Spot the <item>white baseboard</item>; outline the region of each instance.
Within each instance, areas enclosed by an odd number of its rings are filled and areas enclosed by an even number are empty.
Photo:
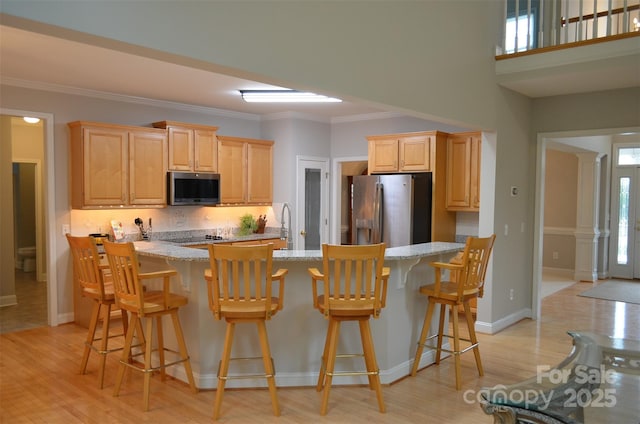
[[[491,323],[479,321],[476,321],[475,326],[476,332],[487,334],[494,334],[524,319],[532,317],[532,310],[529,308],[524,308],[495,322]]]
[[[545,273],[568,278],[573,279],[575,270],[571,269],[563,268],[543,267],[542,270],[543,276]]]
[[[58,324],[63,324],[72,322],[75,320],[74,313],[72,312],[68,312],[70,313],[58,314]]]
[[[15,295],[8,295],[6,296],[0,296],[0,307],[3,307],[17,305],[17,296]]]

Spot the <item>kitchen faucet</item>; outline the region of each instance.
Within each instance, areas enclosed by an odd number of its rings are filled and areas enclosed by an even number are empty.
[[[281,219],[280,240],[287,240],[286,246],[287,244],[286,250],[293,250],[293,242],[291,238],[291,214],[290,209],[288,203],[284,202],[281,213]],[[285,209],[287,210],[288,216],[288,228],[285,228],[284,217]]]

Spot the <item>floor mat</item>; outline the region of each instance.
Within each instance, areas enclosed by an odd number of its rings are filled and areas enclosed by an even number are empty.
[[[587,291],[580,293],[579,296],[596,298],[629,303],[640,304],[640,282],[635,282],[615,280],[612,280],[601,283]]]

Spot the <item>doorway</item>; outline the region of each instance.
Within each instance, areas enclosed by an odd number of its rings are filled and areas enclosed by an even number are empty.
[[[622,128],[539,134],[537,149],[534,238],[533,265],[532,318],[539,319],[543,294],[542,283],[545,260],[563,260],[562,250],[550,249],[545,253],[545,235],[561,236],[571,242],[567,244],[575,258],[571,269],[574,281],[581,280],[579,271],[583,270],[585,263],[596,268],[590,275],[597,273],[597,279],[604,279],[614,275],[613,268],[613,252],[617,243],[614,238],[617,230],[616,218],[615,169],[615,150],[613,146],[623,140],[632,139],[640,146],[640,128]],[[549,228],[545,215],[545,178],[547,174],[547,149],[559,150],[572,153],[582,159],[578,163],[578,178],[574,186],[581,188],[583,196],[581,202],[578,194],[575,210],[581,209],[573,226]],[[597,248],[594,259],[584,256],[587,252],[592,255],[594,242]],[[584,240],[589,241],[589,250],[579,248]],[[584,188],[591,180],[594,185],[590,192]],[[592,234],[587,230],[594,227]],[[588,179],[581,182],[583,177]]]
[[[46,318],[43,325],[57,326],[58,321],[56,267],[55,212],[55,173],[53,131],[53,115],[48,113],[7,109],[0,109],[0,117],[3,123],[2,139],[9,141],[4,144],[0,166],[5,170],[11,168],[11,176],[13,172],[14,162],[20,164],[35,164],[35,214],[36,280],[40,280],[40,288],[45,287],[44,291],[46,299]],[[17,251],[13,236],[4,242],[10,243],[6,252],[12,252],[10,259],[14,270]],[[22,125],[21,122],[25,116],[39,118],[38,129]],[[13,193],[13,177],[1,182],[3,192]],[[15,274],[9,283],[3,278],[2,284],[11,284],[14,292],[16,283]],[[7,233],[15,234],[13,218]],[[32,132],[31,142],[25,143],[23,137]],[[13,205],[13,196],[11,195],[9,202]],[[15,129],[12,122],[20,124]]]
[[[297,185],[296,216],[295,249],[302,250],[320,250],[322,243],[328,243],[329,238],[328,203],[328,177],[329,159],[323,158],[298,156],[296,160],[297,164]]]

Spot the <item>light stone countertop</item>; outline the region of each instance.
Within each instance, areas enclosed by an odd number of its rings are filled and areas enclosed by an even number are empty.
[[[182,245],[165,241],[138,241],[133,243],[139,255],[144,256],[163,258],[168,260],[189,261],[209,261],[208,250],[187,247]],[[455,252],[462,250],[464,247],[464,243],[440,242],[432,242],[399,247],[387,248],[385,254],[385,259],[390,260],[394,260],[417,259],[430,256]],[[321,250],[273,250],[273,257],[274,261],[322,261],[322,254]],[[217,242],[212,240],[211,243]],[[200,242],[196,244],[204,244]]]

